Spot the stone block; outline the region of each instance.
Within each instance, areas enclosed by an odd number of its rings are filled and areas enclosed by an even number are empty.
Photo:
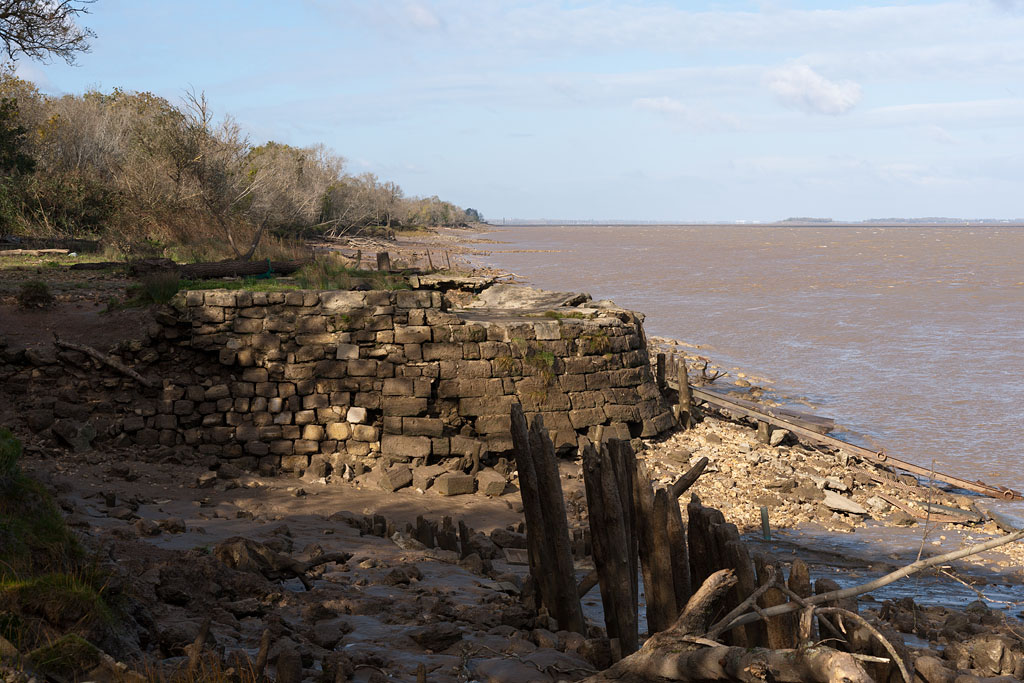
[[[473,476],[459,472],[448,472],[436,478],[434,487],[441,495],[450,496],[468,494],[472,494],[475,489],[476,482]]]
[[[352,427],[352,438],[357,441],[366,442],[375,442],[379,440],[379,434],[377,428],[369,425],[357,424]]]
[[[331,314],[342,313],[364,308],[366,305],[366,295],[364,292],[352,291],[330,291],[330,292],[319,292],[319,300],[322,312]]]
[[[449,451],[451,455],[466,456],[474,457],[480,454],[482,445],[480,441],[467,436],[457,435],[450,438],[450,447]]]
[[[311,454],[319,451],[319,444],[317,441],[305,439],[299,439],[294,442],[294,452],[297,454]]]
[[[412,487],[418,489],[425,491],[432,485],[438,476],[442,475],[445,471],[443,466],[439,465],[430,465],[413,468],[412,472]]]
[[[420,344],[431,341],[432,337],[432,331],[430,327],[424,326],[396,326],[394,333],[394,342],[401,344]]]
[[[262,332],[264,327],[264,320],[260,318],[238,317],[233,321],[232,328],[235,333],[244,334],[253,334]]]
[[[205,293],[204,303],[208,306],[231,307],[235,307],[237,299],[235,291],[225,290],[210,290]]]
[[[604,410],[597,407],[577,410],[572,410],[568,413],[568,417],[574,429],[581,429],[596,425],[602,424],[606,418]]]
[[[400,290],[395,293],[395,304],[398,308],[413,309],[419,309],[430,308],[432,305],[432,292],[423,290],[416,291],[412,290]]]
[[[326,435],[328,439],[340,441],[348,439],[351,434],[351,428],[347,422],[332,422],[327,425],[326,430]]]
[[[312,410],[302,410],[295,413],[294,420],[295,424],[300,425],[305,425],[313,423],[316,419],[316,413]]]
[[[205,389],[203,398],[208,401],[214,401],[228,397],[231,395],[229,387],[225,384],[217,384]]]
[[[302,440],[318,441],[318,442],[323,440],[325,435],[325,431],[323,426],[315,424],[306,424],[302,430]]]
[[[422,436],[439,437],[443,434],[444,425],[443,421],[439,418],[409,417],[403,417],[401,430],[405,435],[412,436]]]
[[[419,416],[426,412],[428,403],[426,399],[422,398],[389,396],[382,399],[383,413],[386,416],[398,416],[402,417],[411,416]]]
[[[507,482],[505,476],[490,468],[484,468],[478,472],[476,476],[477,488],[478,493],[492,497],[503,495]]]
[[[347,410],[346,417],[346,422],[354,424],[361,424],[367,422],[367,409],[364,407],[352,406]]]
[[[478,417],[475,424],[477,433],[482,434],[509,433],[511,428],[511,422],[510,415],[501,414],[503,415],[491,415]]]
[[[414,380],[410,378],[389,378],[384,380],[382,392],[384,396],[412,396],[414,392]]]
[[[431,453],[431,441],[428,437],[384,434],[381,440],[381,453],[386,456],[408,459],[417,458],[428,458]]]
[[[401,465],[397,465],[389,468],[379,468],[377,473],[379,486],[384,490],[392,492],[411,485],[413,481],[413,475],[412,470],[407,466]]]
[[[348,362],[348,374],[355,377],[371,377],[376,376],[378,368],[378,361],[370,359],[355,359]]]

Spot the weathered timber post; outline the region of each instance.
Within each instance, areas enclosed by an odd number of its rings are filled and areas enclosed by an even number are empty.
[[[666,386],[666,353],[658,353],[656,359],[656,376],[657,386],[660,392],[664,393]]]
[[[542,603],[558,622],[559,628],[585,634],[585,625],[576,585],[563,495],[553,445],[544,428],[542,418],[537,415],[529,429],[521,405],[516,404],[511,407],[511,429],[514,451],[526,521],[528,553],[531,574],[537,584]]]
[[[688,375],[686,365],[685,358],[681,358],[677,365],[677,374],[679,390],[678,407],[678,416],[679,424],[683,430],[687,429],[693,425],[693,399],[688,379]]]
[[[426,252],[427,259],[430,272],[434,272],[435,270],[432,260],[430,250],[429,252],[429,248]]]
[[[759,443],[766,444],[770,443],[771,432],[772,430],[770,425],[766,422],[762,421],[758,421],[757,426],[757,439]]]
[[[588,445],[583,449],[583,467],[594,560],[597,569],[608,637],[618,641],[620,654],[627,655],[637,650],[639,645],[636,593],[636,555],[625,550],[634,547],[634,541],[629,538],[624,520],[632,514],[632,508],[623,502],[623,495],[616,477],[608,447]]]
[[[668,494],[665,489],[653,490],[646,467],[642,462],[637,462],[637,475],[634,482],[634,506],[637,523],[640,562],[643,572],[647,609],[648,633],[653,634],[667,629],[675,622],[678,614],[668,528]]]
[[[793,614],[784,614],[764,620],[767,631],[767,640],[766,647],[773,649],[784,649],[796,647],[798,640],[797,625]],[[757,603],[762,609],[784,604],[788,602],[786,595],[781,589],[773,587],[764,592],[758,599]],[[754,557],[755,568],[757,573],[758,585],[764,585],[769,579],[768,562],[761,554]],[[776,576],[781,576],[781,569],[776,566]]]
[[[389,253],[385,251],[386,252],[378,252],[376,256],[377,260],[377,271],[390,272],[392,268],[391,265],[391,261]]]

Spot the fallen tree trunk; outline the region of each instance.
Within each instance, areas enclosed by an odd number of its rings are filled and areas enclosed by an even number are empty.
[[[117,359],[86,345],[62,340],[56,337],[53,344],[61,348],[77,351],[85,354],[133,379],[148,388],[157,388],[161,386],[163,382],[146,378]]]
[[[226,277],[239,277],[265,275],[290,275],[311,262],[307,259],[284,261],[244,261],[240,260],[186,264],[178,264],[169,259],[162,258],[134,261],[127,264],[129,271],[135,275],[145,275],[157,273],[177,273],[181,278],[192,279],[202,279]],[[125,266],[125,262],[101,262],[99,263],[82,263],[69,266],[73,270],[97,270]]]
[[[704,632],[717,605],[737,580],[731,570],[721,570],[711,575],[691,598],[672,628],[652,636],[639,651],[623,659],[608,669],[586,679],[584,683],[650,683],[668,681],[696,682],[701,681],[773,681],[799,683],[831,683],[839,681],[846,683],[872,683],[870,678],[853,655],[824,647],[778,650],[725,646],[695,635]]]

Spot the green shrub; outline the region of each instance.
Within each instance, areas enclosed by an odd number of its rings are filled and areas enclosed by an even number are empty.
[[[170,271],[162,273],[154,273],[143,278],[141,282],[142,295],[149,302],[160,304],[165,304],[173,298],[181,288],[182,282],[177,272]]]
[[[40,309],[50,307],[54,302],[54,297],[47,283],[41,280],[32,280],[22,284],[17,297],[19,306],[24,309]]]

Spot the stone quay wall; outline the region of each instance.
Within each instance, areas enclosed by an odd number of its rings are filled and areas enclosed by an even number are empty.
[[[207,371],[190,385],[166,382],[157,399],[125,419],[124,432],[134,443],[189,444],[205,454],[235,460],[242,467],[303,472],[315,460],[332,466],[407,463],[420,465],[461,457],[465,465],[507,454],[512,447],[509,420],[510,405],[518,401],[528,415],[541,414],[558,450],[576,449],[579,438],[603,424],[606,433],[622,438],[655,436],[673,427],[675,418],[652,378],[641,320],[630,311],[597,309],[587,314],[525,316],[517,311],[448,310],[442,294],[434,290],[261,292],[208,290],[181,292],[172,303],[177,315],[159,315],[163,330],[159,336],[173,347],[188,347],[211,360],[219,372]]]

